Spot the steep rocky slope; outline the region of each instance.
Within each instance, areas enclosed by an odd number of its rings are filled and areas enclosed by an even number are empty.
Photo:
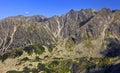
[[[55,16],[48,18],[44,16],[40,15],[31,16],[27,17],[21,15],[12,17],[10,17],[0,20],[0,52],[1,56],[0,57],[1,61],[0,66],[0,72],[3,73],[7,72],[8,73],[30,73],[28,72],[37,73],[41,72],[54,73],[115,73],[119,73],[120,69],[119,65],[120,63],[120,11],[118,10],[111,10],[107,8],[104,8],[100,10],[88,9],[83,9],[79,11],[70,10],[69,12],[63,15],[59,16]]]

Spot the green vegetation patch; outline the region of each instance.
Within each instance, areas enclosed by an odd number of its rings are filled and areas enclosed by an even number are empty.
[[[71,73],[71,69],[68,67],[67,62],[69,61],[59,61],[55,60],[57,61],[52,61],[52,62],[48,64],[48,67],[52,73],[69,73],[70,72]]]
[[[24,73],[22,71],[10,70],[12,71],[8,71],[5,73]]]
[[[20,57],[23,53],[23,51],[21,50],[16,50],[16,49],[12,51],[4,54],[2,55],[0,55],[0,59],[3,63],[6,59],[10,58],[14,58],[13,59],[17,57]]]
[[[27,55],[32,55],[34,53],[39,55],[44,54],[42,53],[46,50],[45,49],[43,46],[35,44],[36,45],[31,45],[24,48],[23,50],[29,54]]]
[[[17,65],[15,66],[20,65],[28,61],[30,61],[32,60],[27,57],[24,57],[23,60],[22,58],[18,64],[15,64]]]
[[[19,73],[21,72],[26,73],[31,73],[29,72],[33,73],[37,73],[41,72],[46,73],[75,73],[79,70],[80,71],[85,71],[99,69],[105,68],[109,66],[112,62],[113,60],[114,62],[114,59],[105,57],[103,58],[99,58],[85,57],[80,57],[82,58],[78,58],[74,59],[74,62],[72,59],[64,60],[55,60],[50,62],[46,64],[38,63],[37,68],[30,68],[26,67],[22,70],[24,71],[15,71]],[[37,55],[36,57],[36,59],[37,57],[39,62],[39,58]],[[15,73],[12,71],[8,71],[8,73],[12,72]]]
[[[50,52],[52,52],[55,47],[55,45],[53,44],[49,45],[47,45],[49,53]]]
[[[39,58],[39,56],[36,56],[35,58],[35,62],[39,62],[43,59]]]
[[[9,59],[10,54],[11,53],[7,53],[5,54],[0,56],[0,59],[3,63],[8,57]]]
[[[18,50],[16,51],[14,56],[16,57],[20,57],[23,53],[23,51],[22,50]]]

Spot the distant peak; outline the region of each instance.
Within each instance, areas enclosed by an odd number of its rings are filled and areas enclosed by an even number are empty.
[[[101,11],[110,11],[112,10],[108,8],[105,8],[101,9]]]
[[[68,13],[68,14],[72,14],[76,12],[74,9],[71,9]]]
[[[46,18],[48,18],[42,15],[34,15],[32,16],[27,16],[30,17],[35,17],[45,19]]]
[[[72,9],[68,12],[74,12],[76,10]]]

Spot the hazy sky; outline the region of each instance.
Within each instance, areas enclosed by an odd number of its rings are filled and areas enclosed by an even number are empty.
[[[23,15],[30,15],[39,14],[44,15],[48,17],[55,15],[59,15],[64,14],[70,10],[71,9],[79,10],[82,9],[91,8],[96,9],[100,9],[105,7],[113,9],[119,9],[120,7],[120,0],[0,0],[0,18],[4,18],[8,16]]]

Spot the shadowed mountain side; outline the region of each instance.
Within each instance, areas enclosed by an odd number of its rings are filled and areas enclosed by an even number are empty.
[[[113,58],[119,56],[120,56],[120,44],[119,40],[118,40],[114,38],[109,38],[105,40],[110,43],[107,44],[107,49],[102,52],[102,53],[105,57],[109,57]]]
[[[95,71],[87,72],[85,73],[120,73],[120,62],[119,64],[111,65],[109,65],[105,67]]]

